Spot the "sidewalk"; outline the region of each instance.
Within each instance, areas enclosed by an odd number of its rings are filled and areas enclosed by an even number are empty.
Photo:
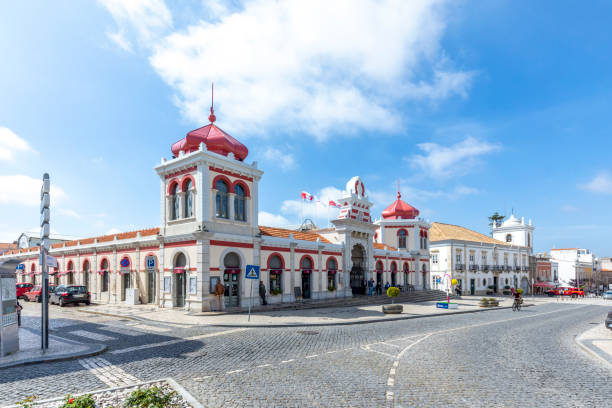
[[[238,314],[226,314],[215,312],[188,312],[176,309],[160,308],[152,309],[150,305],[145,305],[141,309],[137,306],[131,306],[127,308],[121,305],[101,305],[79,308],[78,312],[108,315],[145,322],[153,322],[175,326],[188,326],[207,325],[221,327],[261,327],[318,326],[360,324],[453,314],[471,313],[511,307],[513,301],[508,298],[500,298],[500,306],[493,308],[481,308],[478,304],[480,297],[470,297],[451,301],[459,305],[458,309],[452,310],[435,308],[436,301],[413,303],[403,303],[403,314],[382,314],[382,305],[376,305],[333,307],[321,309],[285,310],[253,313],[249,322],[247,312]]]
[[[99,344],[86,344],[49,335],[49,348],[44,354],[41,349],[41,342],[40,331],[30,328],[21,327],[19,330],[19,336],[20,350],[17,352],[4,357],[0,357],[0,369],[10,367],[34,363],[54,361],[92,356],[101,353],[106,350],[106,346]]]
[[[583,348],[587,352],[612,366],[612,330],[606,328],[603,323],[579,335],[576,339],[577,344]]]

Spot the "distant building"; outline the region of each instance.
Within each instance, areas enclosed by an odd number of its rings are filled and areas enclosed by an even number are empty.
[[[39,234],[30,232],[24,232],[19,236],[15,242],[17,243],[16,248],[20,249],[24,249],[36,247],[40,245],[41,241]],[[62,243],[67,242],[71,240],[77,239],[77,237],[69,236],[63,236],[54,234],[50,234],[50,244]]]
[[[526,225],[513,216],[502,224],[494,226],[493,231],[494,238],[460,226],[433,222],[430,231],[431,276],[433,289],[449,290],[453,278],[457,279],[462,288],[464,294],[485,294],[488,290],[498,294],[505,287],[523,288],[526,293],[529,288],[528,270],[529,266],[529,256],[532,252],[532,247],[523,244],[532,244],[534,226]],[[503,235],[504,241],[495,238]]]
[[[563,285],[580,286],[585,285],[590,288],[594,283],[594,274],[595,258],[589,249],[579,248],[561,248],[559,249],[551,249],[550,253],[551,261],[558,263],[559,284]]]
[[[596,258],[596,283],[597,287],[601,286],[601,289],[605,290],[612,289],[611,285],[612,285],[612,257],[603,257],[601,258]]]
[[[10,250],[16,249],[17,248],[17,244],[15,243],[0,243],[0,255],[1,255]]]

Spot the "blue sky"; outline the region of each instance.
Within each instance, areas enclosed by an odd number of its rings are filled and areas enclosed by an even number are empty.
[[[37,226],[39,178],[48,171],[55,186],[51,229],[60,234],[87,236],[154,226],[159,224],[159,180],[151,167],[170,154],[170,145],[191,130],[207,123],[211,81],[215,80],[215,110],[218,125],[244,143],[265,174],[260,185],[261,224],[295,224],[300,216],[299,194],[302,190],[332,200],[353,175],[362,176],[377,215],[394,200],[399,179],[404,200],[419,208],[426,219],[457,224],[488,234],[487,218],[494,210],[534,220],[536,251],[575,246],[591,248],[598,256],[612,256],[608,235],[612,221],[609,202],[612,196],[612,165],[609,160],[611,123],[612,69],[610,2],[413,1],[351,1],[344,2],[196,1],[166,4],[161,0],[110,1],[3,2],[0,15],[0,241],[8,241]],[[328,210],[311,206],[304,211],[324,226]]]

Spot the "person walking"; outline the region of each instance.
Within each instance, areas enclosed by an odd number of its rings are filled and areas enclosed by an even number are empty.
[[[16,302],[16,307],[17,317],[18,327],[22,326],[21,325],[21,312],[23,308],[20,304],[18,298]]]
[[[368,282],[368,294],[369,296],[373,296],[374,286],[374,281],[372,277]]]
[[[259,295],[261,299],[262,303],[262,305],[267,305],[266,296],[266,290],[265,286],[261,280],[259,283]]]
[[[225,292],[225,288],[224,286],[219,279],[215,285],[214,288],[214,293],[217,297],[218,301],[218,311],[222,311],[224,310],[224,306],[223,297]]]
[[[381,295],[382,293],[382,286],[380,282],[377,282],[376,287],[376,293],[377,295]]]
[[[387,281],[384,288],[385,288],[385,294],[388,289],[389,289],[390,285],[388,281]]]

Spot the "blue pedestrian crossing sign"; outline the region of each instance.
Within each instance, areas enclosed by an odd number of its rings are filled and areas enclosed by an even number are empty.
[[[260,266],[254,265],[246,265],[246,269],[245,278],[248,279],[259,279],[260,270]]]

